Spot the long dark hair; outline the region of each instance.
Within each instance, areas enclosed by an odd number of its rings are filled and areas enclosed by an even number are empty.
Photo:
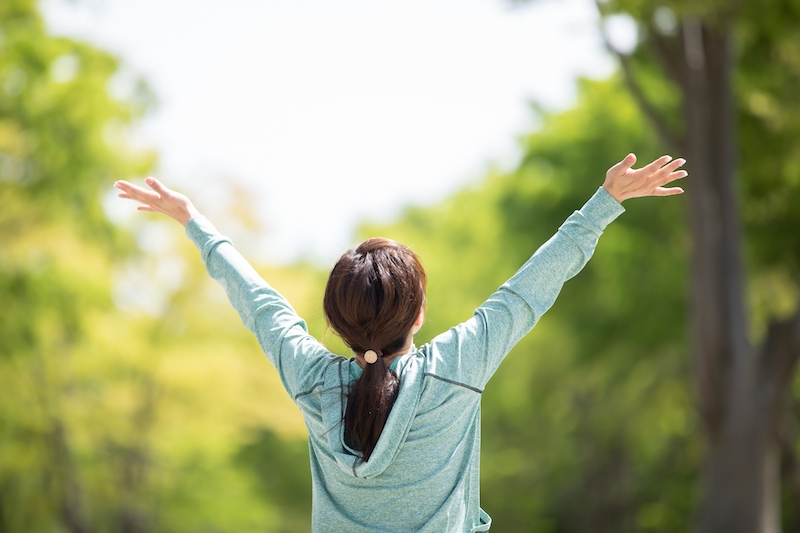
[[[372,238],[343,254],[332,270],[326,286],[323,307],[328,324],[356,354],[363,354],[370,349],[389,357],[403,348],[425,303],[426,275],[417,255],[403,244],[384,238]],[[347,440],[350,446],[362,452],[362,461],[368,460],[376,445],[398,393],[399,377],[387,367],[383,357],[378,357],[375,363],[366,365],[361,376],[349,392],[344,421]]]

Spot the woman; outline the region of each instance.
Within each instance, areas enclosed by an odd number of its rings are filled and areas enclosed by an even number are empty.
[[[417,350],[412,339],[424,321],[426,276],[417,256],[408,248],[388,239],[371,239],[344,254],[335,265],[327,283],[323,306],[329,325],[355,353],[350,359],[331,353],[308,333],[305,325],[284,298],[269,286],[183,195],[171,191],[151,177],[146,180],[152,192],[123,181],[115,183],[123,197],[141,202],[140,210],[166,214],[183,225],[200,252],[210,275],[221,283],[245,325],[256,335],[265,353],[276,368],[287,391],[301,410],[308,430],[313,487],[312,531],[317,532],[488,532],[492,521],[479,505],[480,400],[482,390],[510,349],[523,337],[554,302],[564,282],[578,272],[590,258],[603,228],[623,212],[621,202],[633,197],[679,195],[683,189],[663,186],[688,174],[680,168],[686,161],[665,156],[634,171],[635,156],[630,154],[607,172],[603,186],[504,284],[467,321],[439,335]]]

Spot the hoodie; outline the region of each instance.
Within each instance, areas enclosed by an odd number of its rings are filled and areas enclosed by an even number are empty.
[[[572,214],[543,246],[466,321],[435,337],[431,342],[393,361],[391,367],[400,378],[398,395],[370,460],[361,462],[361,454],[346,444],[343,421],[348,392],[363,370],[355,361],[332,353],[309,334],[305,323],[279,293],[262,278],[204,216],[194,217],[186,226],[187,234],[200,251],[209,274],[222,285],[246,327],[255,334],[263,350],[278,372],[283,385],[300,409],[308,430],[312,481],[312,531],[316,533],[488,532],[492,521],[480,507],[479,493],[480,449],[480,400],[484,387],[511,348],[526,335],[555,300],[565,281],[577,274],[589,260],[604,228],[625,210],[601,187],[581,209]]]

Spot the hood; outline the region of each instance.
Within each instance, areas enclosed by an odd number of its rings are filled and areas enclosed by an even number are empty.
[[[361,463],[361,453],[350,448],[345,442],[343,421],[347,399],[340,391],[347,390],[350,383],[358,379],[363,371],[354,359],[338,365],[331,365],[326,373],[324,389],[329,392],[323,401],[322,412],[323,425],[327,428],[334,428],[327,433],[330,449],[340,469],[351,476],[359,478],[372,478],[383,473],[397,456],[401,447],[405,442],[416,414],[421,394],[423,381],[421,360],[423,356],[420,351],[397,358],[391,366],[401,378],[397,397],[375,448],[368,461]]]

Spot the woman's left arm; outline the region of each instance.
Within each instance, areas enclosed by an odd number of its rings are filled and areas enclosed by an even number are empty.
[[[543,314],[552,306],[565,282],[579,272],[589,260],[605,227],[624,211],[620,202],[632,198],[650,196],[668,196],[683,193],[681,187],[665,187],[668,183],[686,176],[686,171],[679,169],[686,161],[664,156],[638,169],[632,169],[637,159],[631,153],[607,171],[603,185],[587,203],[564,222],[553,237],[540,247],[519,270],[478,308],[470,319],[433,339],[430,344],[433,365],[441,364],[443,376],[459,383],[464,383],[481,390],[514,345],[533,328]]]

